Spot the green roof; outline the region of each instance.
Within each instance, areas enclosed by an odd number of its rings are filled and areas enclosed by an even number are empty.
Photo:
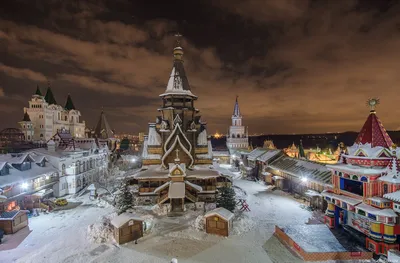
[[[45,101],[50,105],[53,104],[57,105],[57,103],[55,99],[51,89],[50,86],[49,86],[46,93],[45,97]]]
[[[75,107],[72,101],[72,99],[69,93],[67,99],[65,106],[65,109],[68,110],[75,110]]]
[[[37,84],[37,88],[35,94],[36,95],[43,96],[38,85]]]

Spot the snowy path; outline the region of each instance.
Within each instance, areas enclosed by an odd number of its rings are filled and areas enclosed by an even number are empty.
[[[86,235],[88,226],[96,222],[100,217],[111,213],[112,209],[108,207],[100,207],[88,205],[90,202],[71,210],[44,215],[30,220],[30,227],[33,231],[16,249],[7,251],[0,251],[0,263],[20,262],[45,263],[60,263],[75,262],[79,263],[100,262],[108,262],[163,263],[168,262],[173,257],[177,257],[180,263],[203,263],[207,262],[232,263],[268,263],[272,262],[263,246],[273,233],[275,224],[285,225],[290,224],[305,223],[312,216],[310,212],[301,208],[299,203],[279,191],[268,191],[266,186],[258,183],[239,179],[239,174],[220,167],[224,174],[228,174],[235,178],[234,185],[244,191],[236,191],[241,195],[246,194],[245,198],[252,211],[243,213],[239,219],[234,221],[234,230],[232,235],[228,238],[219,237],[196,231],[191,225],[198,211],[189,216],[177,218],[157,217],[156,225],[151,234],[141,239],[137,245],[130,243],[120,246],[111,243],[97,244],[91,244]],[[285,262],[283,258],[281,262]]]

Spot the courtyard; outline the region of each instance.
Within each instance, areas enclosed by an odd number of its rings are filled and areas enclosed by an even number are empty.
[[[110,238],[110,234],[106,227],[107,218],[114,216],[113,208],[104,201],[90,201],[87,195],[82,196],[79,201],[83,203],[74,209],[44,214],[30,219],[29,228],[31,232],[15,249],[5,250],[0,250],[0,262],[66,262],[134,262],[165,263],[175,257],[181,262],[193,263],[208,262],[247,262],[251,263],[282,262],[302,262],[283,246],[273,236],[276,223],[282,226],[306,223],[316,215],[305,209],[302,204],[287,194],[278,190],[272,191],[266,186],[261,183],[239,179],[238,174],[231,172],[222,166],[219,171],[229,174],[235,178],[234,183],[235,190],[239,198],[246,199],[251,211],[238,213],[234,221],[232,234],[227,238],[210,235],[201,230],[200,221],[203,211],[189,211],[182,217],[167,217],[162,209],[152,209],[148,207],[141,207],[136,210],[152,223],[149,231],[136,245],[132,242],[119,246]]]

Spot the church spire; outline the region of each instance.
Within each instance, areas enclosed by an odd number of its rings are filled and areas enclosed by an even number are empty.
[[[38,85],[37,84],[37,88],[35,94],[35,95],[42,96],[43,96]]]
[[[52,104],[57,105],[57,103],[55,99],[50,86],[50,82],[48,82],[48,87],[45,97],[45,101],[50,105]]]
[[[65,109],[68,110],[75,110],[75,107],[72,101],[72,99],[69,93],[67,99],[65,106]]]
[[[380,121],[376,114],[375,108],[379,103],[379,99],[370,99],[367,103],[370,108],[370,113],[359,134],[355,142],[357,144],[364,144],[368,143],[371,144],[371,147],[381,146],[382,147],[389,148],[393,146],[393,142]]]
[[[238,96],[236,96],[236,99],[234,107],[233,116],[238,117],[242,116],[240,114],[240,110],[238,102]]]
[[[174,56],[172,72],[171,72],[169,81],[168,82],[167,87],[164,93],[159,96],[174,95],[188,95],[192,97],[196,97],[191,91],[187,76],[186,75],[183,63],[183,53],[184,55],[183,49],[180,44],[180,38],[183,35],[176,34],[177,39],[175,48],[173,50],[173,56]]]
[[[305,153],[302,142],[302,140],[300,140],[299,149],[299,157],[302,158],[306,158]]]

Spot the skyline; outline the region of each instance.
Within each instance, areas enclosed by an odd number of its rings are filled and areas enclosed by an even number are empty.
[[[371,97],[379,97],[382,103],[376,111],[387,130],[398,130],[400,125],[396,118],[400,110],[392,106],[398,103],[395,85],[398,81],[396,69],[400,62],[397,47],[400,41],[398,30],[400,5],[398,1],[348,1],[344,3],[316,1],[270,1],[266,4],[251,0],[245,5],[238,0],[234,6],[231,1],[195,1],[189,7],[178,1],[156,3],[159,8],[152,8],[156,1],[134,4],[127,1],[85,1],[66,3],[54,0],[33,3],[13,2],[1,10],[0,30],[2,63],[0,63],[0,112],[8,117],[2,123],[0,128],[16,127],[38,83],[44,93],[49,79],[57,101],[62,105],[70,92],[74,103],[89,127],[94,127],[103,106],[111,126],[119,133],[130,132],[146,132],[147,122],[153,122],[161,102],[159,94],[164,93],[172,66],[172,50],[175,44],[174,33],[181,32],[184,52],[185,67],[192,90],[199,98],[196,105],[208,126],[209,133],[227,133],[236,95],[239,99],[244,125],[249,127],[249,133],[288,134],[358,131],[369,114],[364,102]]]

